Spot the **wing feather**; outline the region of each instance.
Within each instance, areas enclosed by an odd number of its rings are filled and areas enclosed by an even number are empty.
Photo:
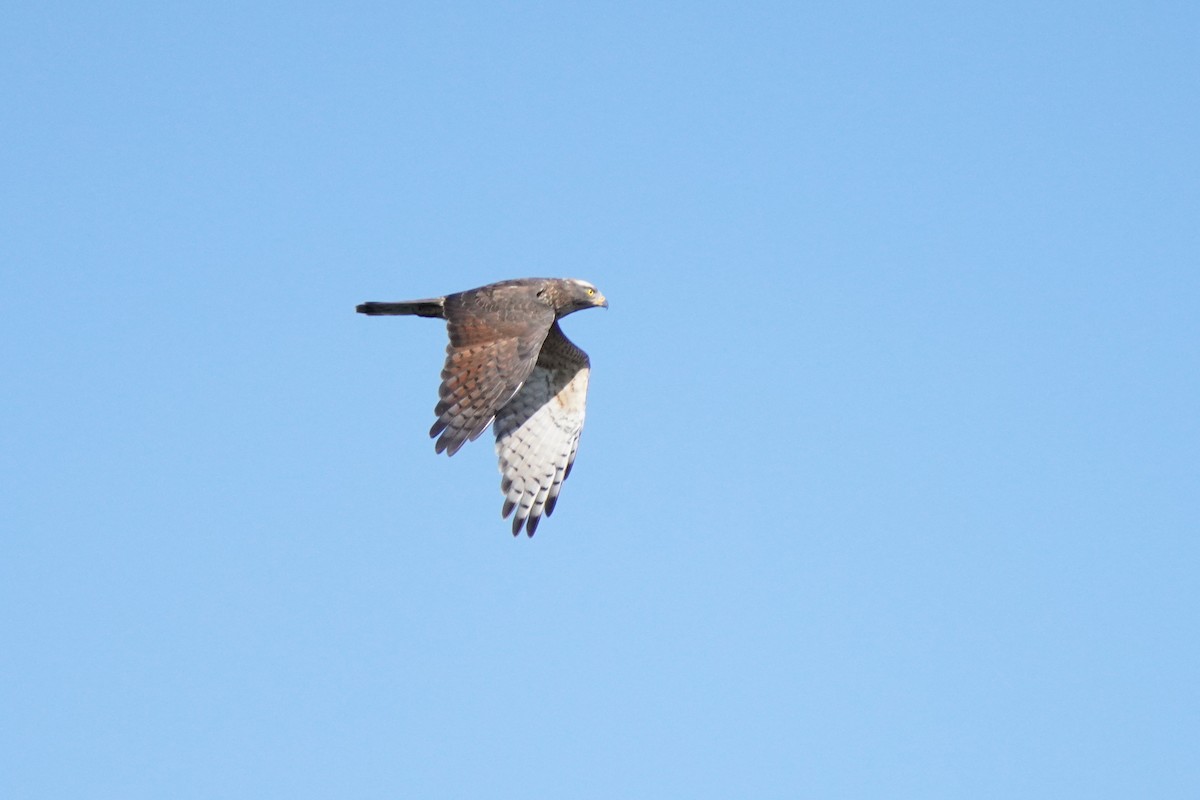
[[[498,411],[512,398],[534,369],[540,348],[554,320],[554,311],[536,299],[536,287],[507,286],[505,296],[497,298],[495,290],[476,290],[446,297],[445,311],[450,339],[435,411],[437,419],[430,430],[430,437],[436,437],[435,450],[452,456],[468,441],[476,439],[492,422]]]
[[[513,515],[513,534],[519,534],[523,528],[530,537],[534,534],[542,516],[552,513],[562,485],[568,474],[576,452],[585,417],[586,397],[590,368],[586,354],[567,339],[555,323],[546,337],[535,365],[518,391],[496,414],[494,428],[504,501],[502,517]]]

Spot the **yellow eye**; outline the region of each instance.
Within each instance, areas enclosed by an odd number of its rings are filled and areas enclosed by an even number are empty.
[[[595,294],[595,290],[591,288],[588,288],[587,291],[588,296],[592,296]]]

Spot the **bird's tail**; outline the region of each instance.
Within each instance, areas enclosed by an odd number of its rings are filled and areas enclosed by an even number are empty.
[[[412,315],[441,318],[444,316],[444,298],[399,302],[367,302],[356,306],[356,312],[368,315]]]

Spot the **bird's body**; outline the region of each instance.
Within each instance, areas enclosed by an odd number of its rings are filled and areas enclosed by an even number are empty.
[[[588,356],[565,337],[556,320],[582,308],[608,305],[592,284],[573,279],[531,278],[504,281],[439,298],[391,303],[369,302],[357,306],[357,312],[369,315],[413,315],[446,319],[450,339],[435,413],[437,419],[430,431],[437,452],[452,455],[466,442],[476,438],[493,423],[505,499],[502,514],[505,518],[514,513],[513,532],[533,535],[543,514],[552,514],[562,484],[571,470],[584,420],[589,368]]]

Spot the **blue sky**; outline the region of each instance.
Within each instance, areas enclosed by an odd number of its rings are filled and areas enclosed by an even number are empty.
[[[7,798],[496,797],[1195,798],[1200,790],[1199,516],[1200,208],[1199,12],[1192,3],[1043,4],[861,3],[9,4],[1,23],[0,356],[6,387],[0,398],[0,794]],[[427,439],[446,334],[436,321],[356,316],[356,302],[431,296],[529,274],[584,277],[605,291],[612,309],[572,315],[563,328],[593,359],[588,426],[558,509],[530,541],[507,533],[491,442],[484,438],[447,461]]]

